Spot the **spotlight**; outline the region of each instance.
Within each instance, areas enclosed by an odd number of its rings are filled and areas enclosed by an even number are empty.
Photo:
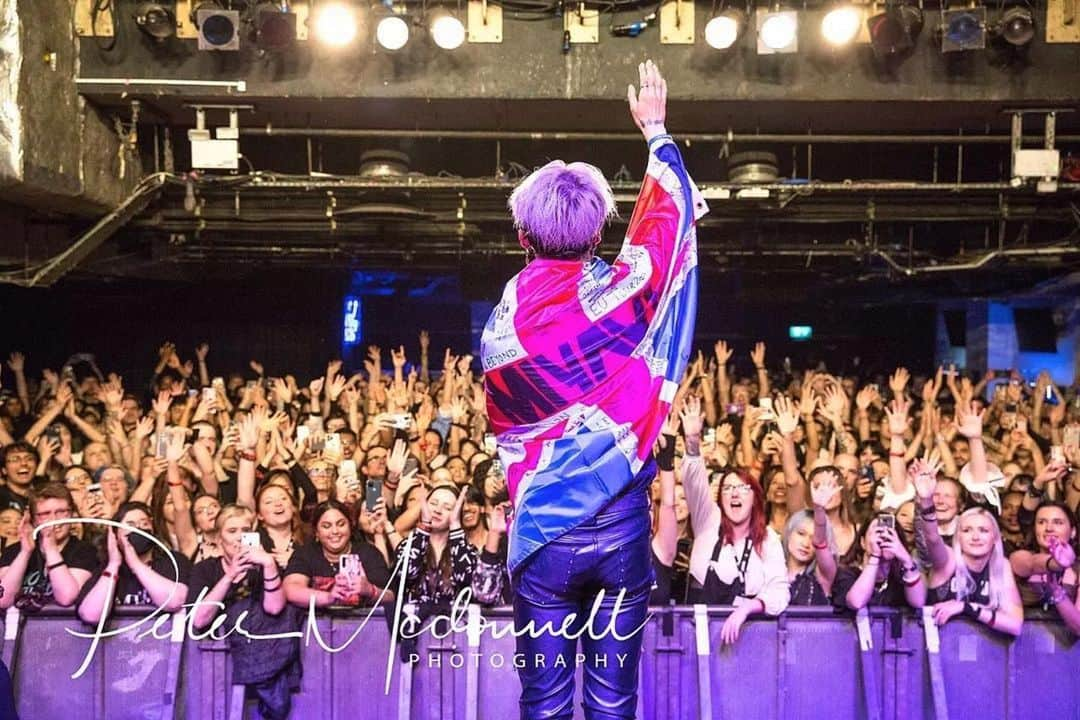
[[[997,29],[998,35],[1009,44],[1016,46],[1022,46],[1031,42],[1035,33],[1034,15],[1030,7],[1020,6],[1012,6],[1005,10]]]
[[[196,25],[198,29],[198,50],[223,51],[235,51],[239,49],[239,33],[240,21],[239,12],[234,10],[223,10],[217,7],[209,8],[205,4],[196,10]]]
[[[352,42],[357,34],[357,18],[353,8],[348,5],[340,3],[320,4],[316,12],[313,25],[316,37],[322,44],[333,47],[342,47]]]
[[[923,27],[923,14],[919,8],[911,5],[899,5],[887,8],[884,12],[874,15],[868,19],[867,25],[874,54],[879,58],[885,58],[903,53],[913,48],[916,39]]]
[[[823,19],[821,29],[823,36],[828,43],[834,46],[844,46],[850,44],[859,32],[862,16],[859,10],[849,5],[841,5],[830,10]]]
[[[392,51],[400,50],[409,40],[409,26],[403,18],[397,15],[391,15],[380,19],[376,29],[376,39],[383,48]]]
[[[722,50],[729,48],[735,43],[745,26],[745,16],[740,10],[727,9],[709,20],[704,31],[706,43],[713,48]]]
[[[943,15],[942,34],[942,52],[953,52],[984,48],[986,35],[986,9],[981,7],[946,11]]]
[[[135,19],[136,23],[141,30],[156,41],[161,42],[175,35],[177,26],[174,12],[160,3],[152,2],[142,2],[136,6]]]
[[[459,18],[447,11],[438,11],[433,16],[430,26],[431,37],[437,46],[446,50],[455,50],[464,43],[466,36],[465,26]]]
[[[776,54],[797,52],[798,17],[796,11],[771,11],[758,9],[757,16],[759,32],[758,37],[758,54]]]
[[[282,0],[278,2],[265,3],[257,7],[255,18],[256,40],[259,47],[268,50],[282,50],[291,46],[296,40],[297,15],[289,11],[287,1]]]

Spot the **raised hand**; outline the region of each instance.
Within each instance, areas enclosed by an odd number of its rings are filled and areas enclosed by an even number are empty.
[[[814,506],[822,508],[827,508],[833,499],[843,489],[835,472],[818,472],[815,478],[815,483],[811,485],[811,498]]]
[[[282,378],[274,378],[272,381],[272,389],[276,398],[285,404],[289,404],[292,400],[293,394],[287,382]]]
[[[508,529],[506,516],[509,503],[501,503],[492,508],[487,517],[488,521],[488,530],[499,535],[505,535]]]
[[[406,363],[406,353],[403,345],[400,345],[397,350],[391,349],[391,359],[394,368],[403,368]]]
[[[977,412],[974,403],[966,405],[962,403],[957,405],[956,410],[956,422],[958,431],[965,437],[969,439],[981,438],[983,429],[983,412]]]
[[[923,500],[931,500],[936,486],[938,468],[931,464],[921,459],[917,459],[908,467],[908,478],[914,487],[919,498]]]
[[[141,418],[136,424],[134,430],[134,436],[140,442],[149,436],[153,432],[155,423],[153,418],[148,415]]]
[[[342,375],[335,375],[332,379],[327,387],[327,395],[330,402],[335,402],[345,388],[346,382],[346,378]]]
[[[467,497],[469,488],[466,486],[461,489],[451,513],[449,529],[453,530],[461,528],[461,512],[464,504]]]
[[[781,434],[786,437],[793,435],[798,427],[800,419],[799,408],[791,399],[784,395],[779,395],[774,401],[774,409],[776,416],[777,425]]]
[[[896,395],[890,405],[885,408],[885,412],[888,419],[888,426],[890,435],[896,437],[900,437],[904,436],[908,428],[909,422],[908,411],[910,407],[910,402],[903,399],[903,395]]]
[[[260,378],[264,376],[264,366],[256,360],[249,360],[249,366],[256,374]]]
[[[728,363],[733,354],[733,349],[728,347],[727,343],[723,340],[718,340],[714,346],[714,352],[717,362],[722,366]]]
[[[427,330],[421,330],[419,334],[419,345],[421,349],[422,353],[426,354],[429,348],[430,344],[430,339],[429,334]]]
[[[908,382],[910,378],[910,373],[905,367],[898,367],[894,373],[890,378],[889,382],[889,386],[894,398],[901,397],[904,393]]]
[[[19,373],[24,372],[25,364],[25,358],[23,354],[18,352],[14,352],[9,355],[8,364],[13,373]]]
[[[1055,536],[1051,535],[1048,539],[1048,549],[1051,556],[1059,565],[1062,568],[1071,568],[1076,561],[1076,555],[1070,543],[1061,541]]]
[[[682,411],[680,415],[685,435],[691,437],[700,436],[702,431],[703,421],[701,410],[701,402],[697,397],[691,396],[687,397]]]
[[[655,64],[650,59],[639,65],[639,89],[635,90],[632,84],[628,86],[627,97],[632,118],[647,140],[665,132],[667,89],[666,83]]]
[[[311,381],[308,386],[313,399],[318,397],[322,391],[324,383],[324,379],[321,377]]]
[[[209,350],[210,349],[209,344],[204,342],[198,345],[195,349],[195,354],[200,364],[204,364],[206,360]]]
[[[185,431],[181,428],[174,428],[168,433],[166,447],[166,459],[171,463],[176,463],[181,459],[190,446],[185,442],[186,438]]]
[[[763,342],[758,341],[755,345],[753,350],[751,351],[750,356],[754,364],[755,368],[763,368],[765,363],[766,344]]]
[[[403,473],[408,455],[408,450],[406,442],[399,438],[395,442],[387,458],[387,470],[389,475],[399,476]]]

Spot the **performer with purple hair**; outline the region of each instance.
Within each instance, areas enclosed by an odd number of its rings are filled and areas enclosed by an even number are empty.
[[[612,266],[595,256],[606,222],[617,213],[611,190],[599,169],[583,163],[552,162],[529,175],[512,194],[509,204],[528,263],[508,284],[484,331],[482,347],[489,410],[515,511],[509,532],[508,563],[515,591],[515,628],[537,630],[519,635],[522,718],[571,718],[578,637],[585,657],[584,709],[586,718],[632,718],[635,714],[639,654],[652,578],[648,487],[657,470],[651,452],[688,361],[696,309],[696,219],[708,210],[684,168],[677,146],[665,130],[667,87],[658,69],[650,60],[639,66],[640,88],[628,87],[629,111],[648,142],[649,164],[620,253]]]

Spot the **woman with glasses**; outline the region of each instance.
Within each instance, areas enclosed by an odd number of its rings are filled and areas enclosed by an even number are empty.
[[[49,521],[71,519],[73,514],[74,503],[68,490],[60,483],[49,483],[32,492],[29,498],[29,514],[24,516],[19,528],[19,542],[7,548],[0,556],[0,610],[16,605],[25,610],[35,610],[51,603],[66,607],[74,605],[83,587],[98,567],[97,555],[92,545],[77,538],[71,533],[71,524],[61,524],[41,529],[35,542],[32,533],[34,528]]]
[[[700,450],[702,420],[697,402],[688,402],[682,416],[686,445],[686,455],[682,463],[683,479],[695,540],[691,551],[690,572],[690,602],[736,606],[722,627],[721,636],[723,644],[732,644],[738,639],[741,628],[749,616],[756,614],[778,615],[789,605],[790,597],[786,563],[780,539],[767,531],[764,507],[764,493],[759,483],[745,470],[729,468],[722,471],[718,504],[712,501]]]

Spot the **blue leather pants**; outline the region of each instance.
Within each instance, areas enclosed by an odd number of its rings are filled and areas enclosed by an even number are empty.
[[[514,627],[519,631],[533,623],[541,636],[534,638],[527,632],[517,638],[522,694],[520,703],[522,720],[572,719],[575,669],[579,663],[584,671],[584,709],[587,720],[635,718],[642,632],[636,632],[646,621],[648,600],[653,581],[650,548],[649,497],[639,487],[614,500],[590,520],[540,549],[515,572]],[[605,595],[589,626],[601,639],[592,639],[585,628],[600,590]],[[565,632],[559,632],[571,612],[578,616]],[[616,599],[621,590],[626,592],[616,608]]]

